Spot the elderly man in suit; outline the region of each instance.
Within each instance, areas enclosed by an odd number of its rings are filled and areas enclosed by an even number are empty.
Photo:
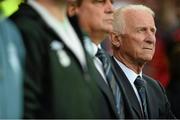
[[[113,49],[113,54],[112,61],[114,68],[115,66],[116,71],[119,76],[119,80],[121,83],[123,91],[125,118],[148,119],[157,119],[162,118],[166,119],[170,118],[174,118],[173,114],[172,114],[168,100],[164,89],[159,82],[155,80],[144,74],[142,70],[145,64],[152,59],[154,54],[155,49],[156,37],[155,39],[156,27],[154,21],[154,12],[149,8],[145,6],[141,5],[127,5],[127,6],[120,8],[114,13],[113,28],[113,32],[111,33],[111,37]]]
[[[66,0],[27,0],[27,3],[22,3],[20,6],[18,11],[11,16],[11,19],[16,23],[22,34],[25,46],[27,51],[26,62],[26,66],[25,73],[26,71],[25,86],[25,96],[24,117],[27,118],[111,118],[111,112],[109,109],[109,104],[107,103],[106,96],[99,89],[96,84],[95,80],[99,79],[92,62],[84,50],[81,33],[79,29],[75,18],[67,18],[66,13]]]

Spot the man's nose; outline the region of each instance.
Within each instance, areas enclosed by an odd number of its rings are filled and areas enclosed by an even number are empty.
[[[147,34],[146,38],[146,42],[153,44],[152,43],[154,44],[156,40],[155,33],[154,33],[150,31],[148,31]]]
[[[111,1],[112,0],[107,0],[106,4],[105,8],[106,6],[105,11],[105,12],[109,13],[113,13],[114,11],[113,5]]]

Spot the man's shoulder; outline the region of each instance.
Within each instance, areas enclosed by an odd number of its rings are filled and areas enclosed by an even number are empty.
[[[24,3],[22,3],[21,5],[20,3],[19,9],[8,18],[10,19],[14,22],[20,26],[29,25],[28,23],[27,25],[27,22],[30,23],[28,22],[33,23],[31,22],[36,23],[37,23],[37,21],[41,18],[39,14],[29,5]]]
[[[16,41],[11,39],[13,38],[14,39],[21,39],[19,31],[16,25],[10,20],[6,18],[1,20],[0,21],[0,29],[1,33],[0,31],[0,36],[4,38],[2,39],[6,39],[6,43],[9,39],[11,42]]]
[[[149,83],[158,85],[160,83],[158,81],[151,77],[145,74],[142,75],[143,79],[145,79],[146,82]]]
[[[46,33],[50,31],[50,30],[46,23],[45,22],[38,13],[38,12],[35,11],[30,5],[22,3],[21,5],[20,3],[19,9],[13,14],[8,18],[13,21],[18,28],[20,30],[21,34],[25,35],[26,37],[31,35],[32,39],[36,39],[32,37],[35,37],[44,36],[45,34]],[[45,30],[46,29],[48,30]],[[40,34],[41,32],[41,35]]]
[[[156,80],[149,76],[145,74],[143,74],[143,78],[146,82],[148,85],[148,87],[155,89],[155,90],[158,89],[161,91],[164,91],[164,89],[160,82],[157,80]]]

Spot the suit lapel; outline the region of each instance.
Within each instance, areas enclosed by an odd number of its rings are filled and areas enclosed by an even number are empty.
[[[116,110],[115,104],[112,92],[109,87],[105,82],[98,71],[97,70],[98,76],[99,78],[96,80],[95,80],[99,88],[104,93],[108,99],[112,108],[112,109],[116,115],[117,116],[118,116]],[[84,48],[84,46],[83,41],[81,40],[83,40],[81,31],[80,30],[77,26],[78,25],[73,23],[77,23],[77,19],[75,15],[74,17],[69,18],[70,21],[75,30],[78,34],[77,34],[79,37]],[[86,50],[85,49],[87,59],[91,59]]]
[[[124,108],[130,110],[130,112],[128,113],[132,114],[132,118],[133,117],[135,113],[137,117],[138,115],[138,118],[142,118],[142,115],[140,106],[138,100],[132,87],[128,79],[120,67],[116,62],[112,56],[111,61],[112,59],[112,63],[116,73],[115,73],[117,77],[119,85],[120,85],[122,91],[122,95],[124,103]],[[125,117],[126,115],[126,110],[125,112]],[[129,116],[128,116],[126,117],[131,117]]]
[[[104,94],[105,96],[106,94],[107,99],[108,99],[112,109],[116,115],[117,116],[118,116],[115,104],[114,98],[111,90],[107,84],[106,84],[104,80],[101,76],[99,72],[97,70],[99,78],[99,79],[96,80],[96,82],[98,86]]]
[[[149,118],[156,118],[154,117],[159,115],[157,115],[158,113],[158,112],[156,108],[156,104],[157,103],[153,102],[155,100],[152,99],[156,97],[151,96],[153,95],[152,90],[153,89],[149,86],[145,85],[147,98],[147,104],[148,114]],[[148,81],[147,79],[148,79],[144,74],[143,77],[144,81],[145,79],[146,85]],[[153,103],[152,105],[152,101]]]

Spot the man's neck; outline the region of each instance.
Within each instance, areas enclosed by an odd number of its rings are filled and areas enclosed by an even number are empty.
[[[89,35],[93,43],[95,43],[97,45],[101,44],[101,42],[105,39],[107,35],[103,33],[90,33]]]
[[[56,19],[60,21],[64,21],[66,14],[66,5],[64,4],[60,5],[60,3],[57,3],[52,0],[53,1],[50,0],[46,0],[49,2],[45,2],[45,0],[44,1],[42,0],[38,0],[37,2],[47,9]]]
[[[119,55],[121,54],[114,54],[113,56],[119,61],[125,65],[127,67],[133,71],[137,74],[138,74],[142,71],[144,64],[140,64],[135,61],[134,62],[130,60],[126,57],[124,56]]]

